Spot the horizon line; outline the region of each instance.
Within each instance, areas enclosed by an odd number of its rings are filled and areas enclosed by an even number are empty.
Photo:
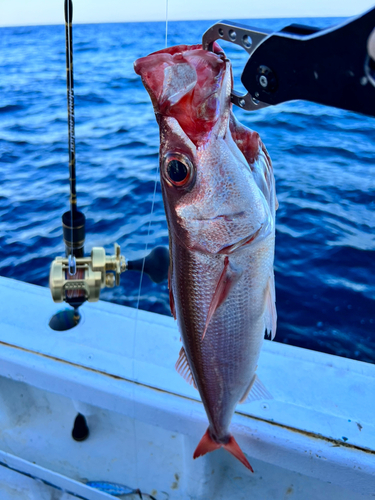
[[[345,19],[353,16],[325,16],[289,16],[285,17],[281,16],[263,17],[242,17],[231,18],[232,21],[242,20],[256,20],[291,19]],[[82,25],[116,24],[141,23],[166,23],[165,17],[164,19],[141,20],[112,21],[104,21],[97,22],[87,21],[73,22],[73,26]],[[0,21],[0,28],[23,27],[54,26],[65,26],[65,21],[60,21],[62,22],[49,23],[10,24],[2,25]],[[223,17],[219,20],[212,18],[200,18],[198,19],[168,19],[168,23],[173,22],[186,22],[207,21],[218,22],[224,20]]]

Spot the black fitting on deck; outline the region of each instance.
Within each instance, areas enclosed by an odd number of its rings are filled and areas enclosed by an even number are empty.
[[[83,441],[87,439],[89,435],[89,430],[85,417],[80,413],[78,413],[75,419],[74,425],[72,431],[72,438],[76,441]]]

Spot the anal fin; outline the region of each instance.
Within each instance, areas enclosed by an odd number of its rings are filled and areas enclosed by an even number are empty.
[[[181,347],[178,359],[175,365],[176,370],[184,379],[189,385],[193,385],[195,389],[197,389],[191,370],[186,354],[184,347]]]
[[[254,376],[248,387],[239,402],[240,404],[247,403],[258,400],[273,399],[273,397],[264,385],[257,376],[255,373]]]

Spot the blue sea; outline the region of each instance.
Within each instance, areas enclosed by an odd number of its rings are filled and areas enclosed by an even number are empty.
[[[273,160],[279,204],[277,223],[275,267],[278,319],[277,341],[370,362],[375,361],[375,217],[374,213],[375,163],[375,119],[306,102],[293,102],[252,112],[235,111],[242,123],[259,132]],[[93,246],[103,246],[110,252],[117,241],[129,261],[144,256],[146,244],[149,250],[158,245],[168,245],[168,235],[159,182],[152,216],[151,210],[158,160],[159,135],[150,100],[133,68],[134,60],[165,46],[165,23],[74,25],[74,58],[78,205],[87,217],[86,252]],[[0,275],[48,287],[49,266],[55,257],[64,253],[60,216],[69,208],[65,50],[65,26],[0,28]],[[170,316],[167,283],[155,284],[144,276],[138,307]],[[169,22],[168,45],[197,43],[213,21]],[[129,272],[122,275],[120,287],[102,292],[102,299],[133,307],[137,306],[140,273]],[[236,83],[246,61],[246,53],[235,45],[224,46],[233,64]],[[241,20],[259,28],[280,29],[293,20]],[[324,28],[338,21],[333,19],[297,20],[303,23]]]

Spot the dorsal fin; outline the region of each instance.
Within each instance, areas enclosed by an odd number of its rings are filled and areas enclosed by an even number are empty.
[[[184,379],[187,382],[191,385],[193,384],[194,388],[197,389],[190,367],[186,354],[184,347],[181,347],[178,359],[176,363],[175,367],[177,371]]]

